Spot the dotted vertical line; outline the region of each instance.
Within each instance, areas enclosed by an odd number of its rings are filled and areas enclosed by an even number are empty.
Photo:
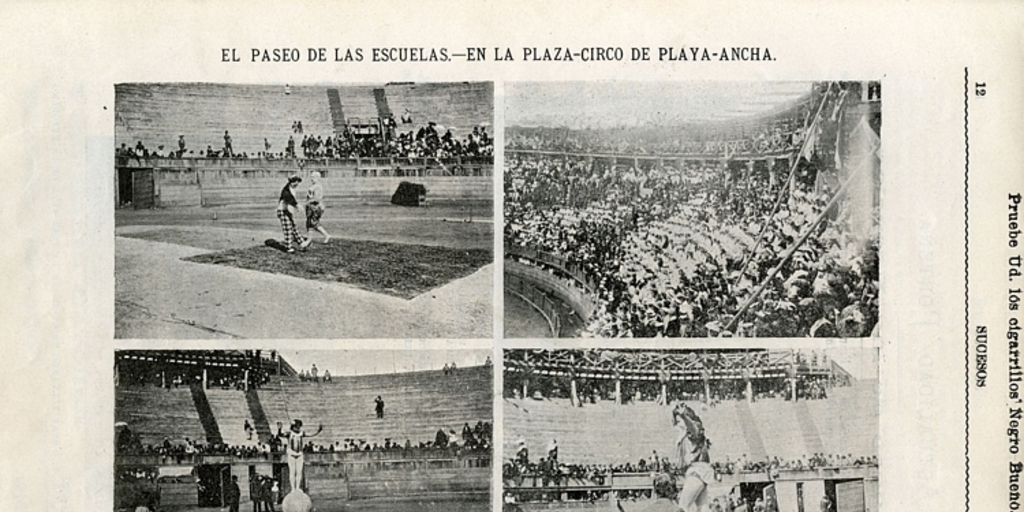
[[[968,67],[964,68],[964,139],[965,151],[964,184],[964,241],[965,311],[965,510],[970,511],[970,449],[969,445],[970,419],[970,333],[969,316],[969,181],[969,147],[968,114],[969,85],[968,78]]]

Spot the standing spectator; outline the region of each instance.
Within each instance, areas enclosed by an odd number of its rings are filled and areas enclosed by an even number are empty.
[[[384,416],[384,412],[385,404],[381,396],[379,394],[375,400],[375,405],[376,417],[381,420]]]
[[[180,160],[184,154],[186,149],[186,145],[185,136],[182,134],[179,135],[178,146],[179,148],[177,156]]]
[[[277,479],[267,478],[265,484],[267,488],[267,492],[264,493],[265,502],[264,503],[266,512],[274,512],[274,505],[280,501],[280,487]]]
[[[132,432],[126,424],[117,435],[116,440],[116,451],[119,453],[127,452],[132,446]]]
[[[239,504],[241,495],[238,483],[238,476],[232,475],[230,482],[225,490],[225,502],[229,509],[229,512],[239,512]]]
[[[258,474],[253,474],[250,478],[250,496],[253,506],[253,512],[261,512],[261,505],[263,502],[263,495],[262,476]]]
[[[311,372],[311,377],[314,382],[318,381],[317,380],[318,374],[318,369],[316,365],[312,363]]]
[[[820,504],[820,512],[832,512],[832,504],[830,498],[826,495],[822,497]]]
[[[558,445],[556,439],[552,439],[552,440],[548,448],[548,460],[551,461],[552,465],[557,466],[558,454]]]
[[[395,119],[394,114],[389,114],[387,118],[383,120],[382,124],[384,128],[384,136],[387,141],[391,141],[395,138],[397,127],[397,123]]]
[[[230,157],[234,156],[233,152],[232,143],[232,139],[227,130],[226,129],[224,136],[224,157]]]
[[[765,504],[762,497],[758,497],[755,502],[753,508],[753,512],[766,512],[765,505]]]
[[[244,430],[247,436],[247,440],[252,440],[253,428],[251,424],[247,418],[244,423]]]
[[[270,155],[271,143],[269,143],[268,139],[264,137],[264,143],[265,149],[264,153],[269,156]]]
[[[319,223],[324,211],[324,192],[322,183],[320,182],[321,174],[317,171],[313,171],[310,176],[311,184],[307,191],[306,200],[306,224],[307,232],[312,229],[318,232],[324,236],[323,243],[327,244],[331,238],[329,234]]]
[[[519,437],[517,441],[517,447],[516,458],[517,462],[525,467],[528,463],[529,459],[529,453],[525,438]]]

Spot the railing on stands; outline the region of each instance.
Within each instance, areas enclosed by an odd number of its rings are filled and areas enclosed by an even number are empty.
[[[389,176],[394,174],[366,173],[361,171],[399,170],[410,171],[414,169],[431,170],[446,170],[442,175],[453,176],[491,176],[493,171],[493,157],[463,156],[443,158],[427,157],[382,157],[360,158],[209,158],[131,157],[117,156],[116,167],[127,168],[194,171],[198,170],[253,169],[272,171],[276,170],[292,172],[299,170],[325,170],[333,168],[355,168],[361,176]]]
[[[652,473],[613,473],[592,478],[581,478],[563,477],[557,480],[538,474],[521,475],[513,478],[504,478],[504,491],[517,496],[519,502],[532,501],[540,494],[548,494],[548,500],[555,494],[565,501],[567,493],[591,492],[599,495],[610,492],[653,490],[653,482]],[[878,476],[878,466],[865,465],[848,467],[824,467],[812,469],[796,470],[782,469],[776,471],[771,475],[764,471],[729,474],[718,474],[722,482],[734,485],[740,483],[761,483],[775,481],[799,481],[845,479],[877,480]]]
[[[504,251],[505,256],[515,256],[531,260],[555,268],[569,276],[575,280],[591,294],[596,294],[598,289],[598,281],[592,277],[588,276],[579,266],[558,255],[537,249],[528,247],[506,244]]]
[[[676,153],[614,153],[599,151],[543,149],[535,149],[508,147],[504,150],[510,154],[565,156],[584,158],[653,160],[704,160],[728,158],[745,159],[774,158],[786,158],[795,154],[798,149],[797,145],[790,143],[782,144],[774,141],[728,141],[709,143],[698,149]]]
[[[457,465],[463,463],[468,467],[489,467],[491,459],[491,452],[478,450],[467,451],[452,449],[424,449],[352,452],[348,451],[326,452],[306,452],[305,459],[307,464],[330,463],[366,463],[416,461],[425,461],[433,463],[444,461],[452,461]],[[137,455],[116,455],[116,465],[123,466],[203,465],[245,461],[285,462],[285,452],[272,452],[252,455],[218,454],[188,454],[166,455],[155,454]]]
[[[562,477],[556,481],[540,474],[527,474],[505,479],[505,490],[513,492],[535,493],[536,491],[559,492],[644,490],[653,489],[653,483],[652,472],[642,473],[610,473],[599,476],[593,479],[587,478]]]

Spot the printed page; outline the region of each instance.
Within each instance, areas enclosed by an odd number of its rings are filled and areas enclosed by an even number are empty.
[[[1024,179],[1021,5],[1013,2],[720,3],[646,2],[372,3],[16,3],[1,8],[8,80],[2,98],[9,199],[4,347],[11,365],[1,381],[8,420],[0,466],[0,500],[15,510],[545,510],[858,511],[1008,509],[1020,508],[1022,380],[1020,353]]]

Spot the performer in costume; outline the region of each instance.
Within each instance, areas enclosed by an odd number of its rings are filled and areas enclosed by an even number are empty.
[[[315,171],[310,174],[311,185],[307,191],[306,200],[306,227],[307,231],[314,230],[322,234],[324,237],[323,243],[328,243],[331,237],[325,229],[320,223],[324,210],[324,192],[322,183],[320,182],[321,174]]]
[[[302,181],[301,177],[292,175],[289,179],[288,182],[283,188],[280,194],[277,209],[277,216],[281,222],[284,239],[284,244],[288,253],[293,253],[295,250],[293,243],[298,244],[303,249],[309,245],[309,240],[303,240],[299,235],[296,229],[295,224],[294,217],[300,210],[299,204],[295,197],[295,192],[300,182]]]
[[[287,437],[287,443],[286,456],[289,469],[289,481],[292,491],[301,490],[301,484],[303,476],[304,462],[304,439],[308,437],[313,437],[321,433],[323,429],[321,424],[315,433],[309,434],[302,432],[302,421],[295,418],[288,432],[282,432],[280,423],[278,423],[278,437]]]
[[[677,443],[677,451],[680,467],[684,474],[684,482],[678,498],[680,508],[685,512],[699,512],[704,510],[707,500],[706,486],[715,479],[715,472],[710,463],[710,440],[706,437],[702,421],[691,408],[680,401],[673,410],[673,424],[680,429],[680,437]]]

